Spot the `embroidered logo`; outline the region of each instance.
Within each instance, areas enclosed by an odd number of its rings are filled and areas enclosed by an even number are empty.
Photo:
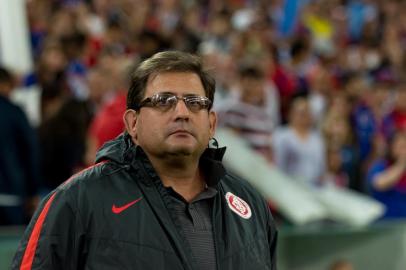
[[[234,212],[240,216],[245,219],[249,219],[250,218],[252,214],[250,206],[242,199],[235,195],[230,192],[227,192],[225,196],[227,202],[230,209]]]
[[[138,202],[143,198],[141,197],[137,199],[120,207],[117,207],[114,203],[112,207],[112,212],[115,214],[119,214],[131,206]]]

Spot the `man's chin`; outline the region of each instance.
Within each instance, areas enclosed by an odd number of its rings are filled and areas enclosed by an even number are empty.
[[[171,147],[171,149],[168,149],[167,153],[173,156],[189,156],[193,154],[194,153],[193,148],[184,146],[179,146],[177,147]]]
[[[198,156],[202,153],[204,149],[200,149],[200,147],[194,143],[179,143],[174,144],[168,144],[165,153],[173,157],[177,156],[180,157]]]

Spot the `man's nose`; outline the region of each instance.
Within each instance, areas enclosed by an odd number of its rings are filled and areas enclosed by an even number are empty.
[[[179,99],[176,105],[174,111],[175,109],[176,118],[188,119],[190,115],[190,111],[186,105],[186,104],[183,99]]]

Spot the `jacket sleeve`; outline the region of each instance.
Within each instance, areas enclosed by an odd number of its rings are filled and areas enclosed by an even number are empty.
[[[20,269],[24,270],[33,269],[80,269],[83,252],[83,242],[84,234],[82,228],[82,223],[78,211],[73,207],[67,190],[59,190],[52,193],[43,200],[33,217],[20,242],[19,247],[14,257],[11,269]]]
[[[276,254],[278,233],[270,210],[268,206],[268,220],[267,224],[268,234],[268,242],[270,250],[271,266],[271,270],[276,270],[277,268]]]

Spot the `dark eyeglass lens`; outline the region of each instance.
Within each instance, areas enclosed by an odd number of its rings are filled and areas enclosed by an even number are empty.
[[[205,108],[205,100],[200,97],[187,97],[186,96],[185,101],[187,105],[190,109],[195,111],[200,110]]]
[[[158,95],[154,97],[154,102],[155,106],[162,107],[170,107],[174,105],[177,101],[175,96],[171,95]]]

